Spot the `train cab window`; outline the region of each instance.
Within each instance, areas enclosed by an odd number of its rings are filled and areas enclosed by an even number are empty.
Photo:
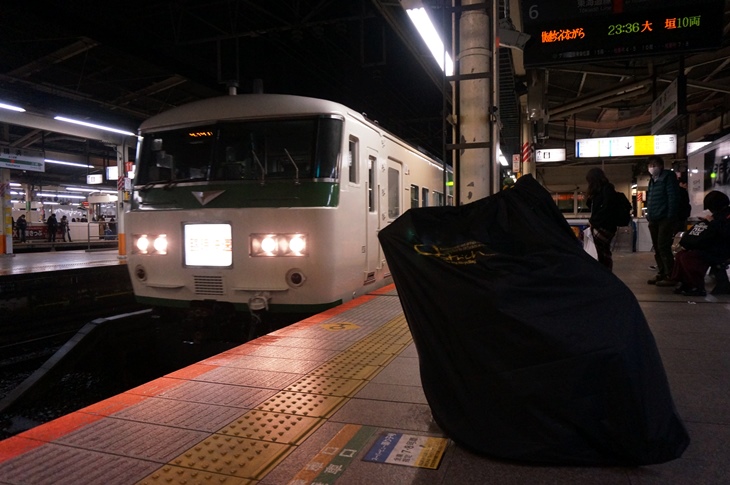
[[[358,150],[359,144],[357,138],[351,137],[349,141],[348,156],[347,158],[349,178],[349,182],[355,184],[359,183],[359,163]]]
[[[337,180],[341,151],[343,120],[338,117],[322,115],[316,117],[278,120],[222,122],[178,129],[145,133],[139,154],[137,184],[190,180],[226,180],[319,179],[325,181]]]
[[[430,206],[429,205],[428,201],[429,189],[424,187],[421,191],[421,206],[424,207]]]
[[[419,187],[416,185],[411,185],[410,188],[410,198],[411,202],[410,207],[413,208],[418,208],[419,206]]]

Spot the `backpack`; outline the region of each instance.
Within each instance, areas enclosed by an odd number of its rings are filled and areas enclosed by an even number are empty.
[[[617,226],[623,227],[629,225],[632,219],[631,212],[633,207],[631,203],[623,192],[616,191],[612,194],[609,206],[611,209],[611,222]]]

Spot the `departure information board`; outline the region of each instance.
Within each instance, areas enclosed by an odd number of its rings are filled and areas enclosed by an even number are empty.
[[[522,0],[523,30],[531,36],[524,49],[524,67],[533,67],[616,58],[674,54],[719,48],[722,41],[725,0],[696,0],[692,1],[670,0],[657,1],[653,0]]]

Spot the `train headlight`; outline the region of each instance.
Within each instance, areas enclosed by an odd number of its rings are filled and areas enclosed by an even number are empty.
[[[167,247],[168,245],[166,235],[162,234],[155,238],[153,245],[156,253],[161,254],[167,254]]]
[[[254,257],[298,257],[307,255],[307,235],[298,233],[290,234],[250,234],[250,255]]]
[[[134,252],[140,254],[160,254],[162,255],[167,254],[167,249],[168,245],[166,236],[165,234],[159,235],[135,234],[133,237],[133,244]]]
[[[147,236],[148,235],[139,235],[137,236],[136,237],[135,246],[140,253],[146,254],[149,247],[149,240]]]

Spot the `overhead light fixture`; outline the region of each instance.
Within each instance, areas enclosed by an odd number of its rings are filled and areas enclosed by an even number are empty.
[[[497,158],[499,162],[502,166],[509,166],[508,162],[506,158],[503,154],[501,150],[498,146],[497,151]]]
[[[0,102],[0,108],[13,111],[19,112],[23,112],[27,111],[24,108]]]
[[[61,116],[55,116],[54,118],[55,120],[67,122],[80,125],[98,129],[111,132],[132,136],[136,136],[136,134],[125,130],[122,130],[102,125],[87,122],[73,119]]]
[[[55,164],[85,168],[94,168],[94,166],[92,165],[82,164],[78,163],[61,161],[49,159],[48,159],[43,160],[47,163]]]
[[[117,194],[117,191],[115,190],[94,189],[84,188],[70,187],[66,187],[65,190],[70,191],[74,191],[92,193],[102,193]]]
[[[445,51],[444,44],[434,26],[429,16],[424,7],[408,8],[406,10],[409,17],[423,39],[441,69],[448,76],[453,75],[454,66],[450,55]]]
[[[36,196],[45,197],[65,198],[72,199],[86,199],[86,196],[58,193],[37,193]]]

